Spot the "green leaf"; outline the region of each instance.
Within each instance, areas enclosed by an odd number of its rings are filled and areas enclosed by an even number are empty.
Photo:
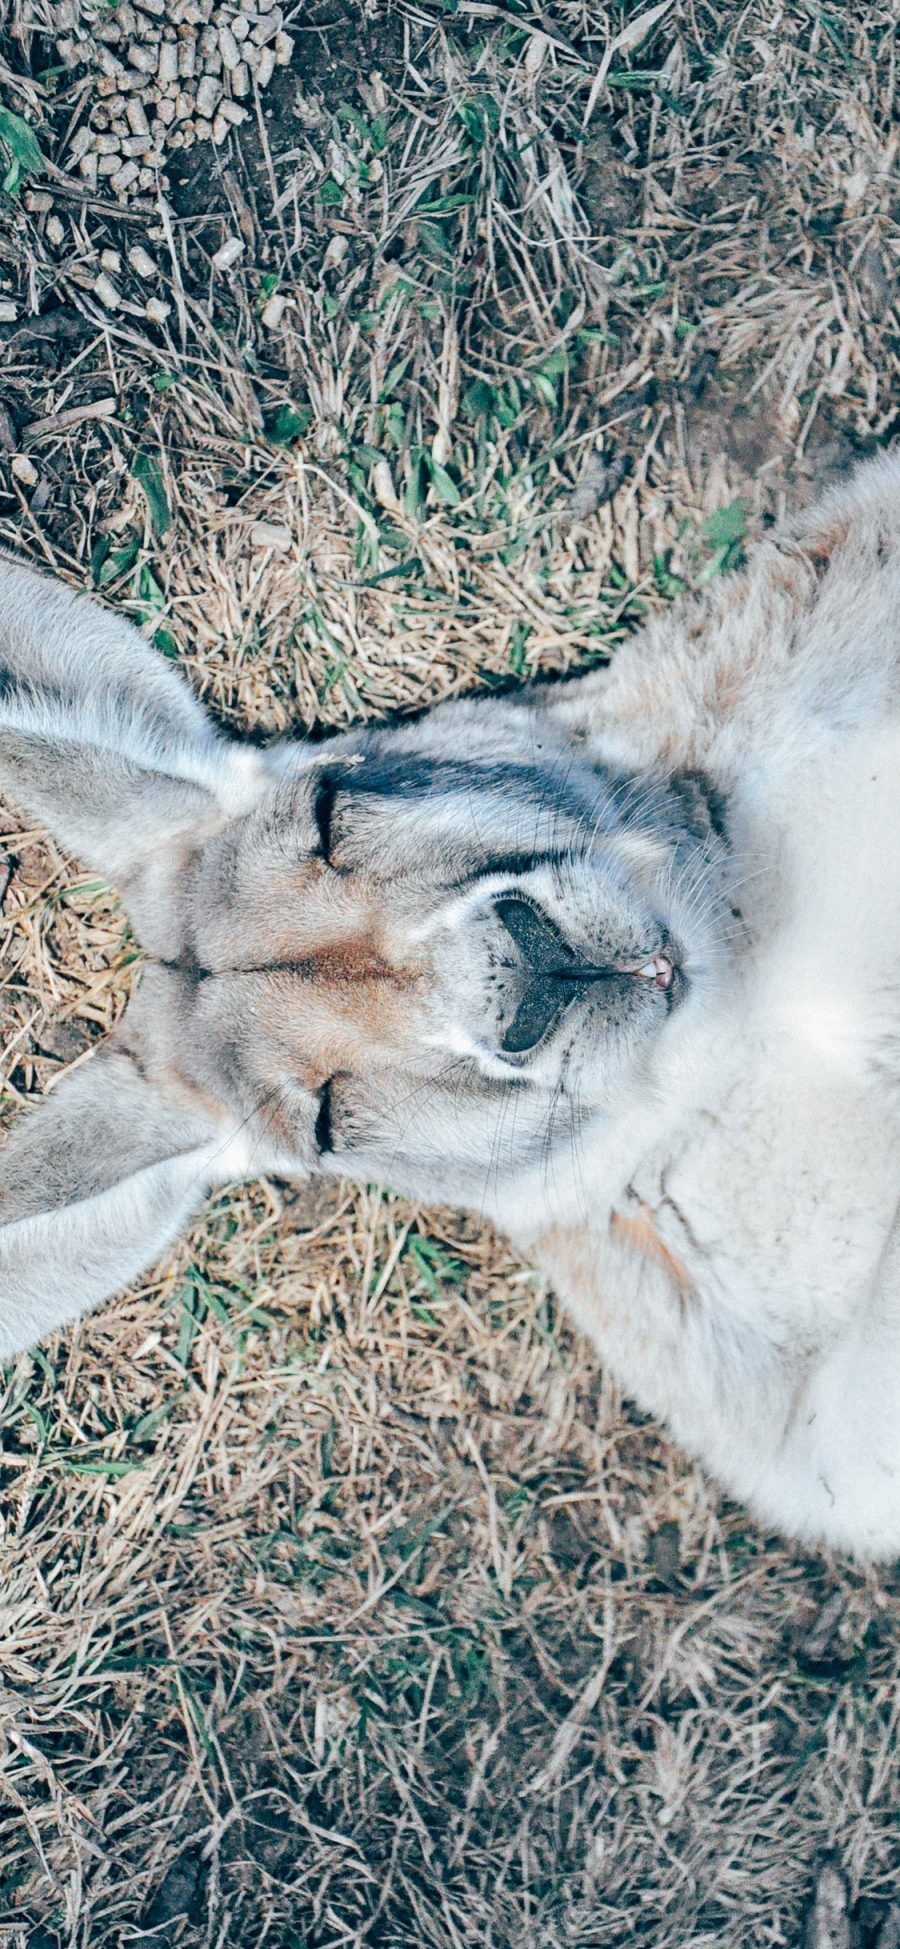
[[[703,531],[704,539],[715,547],[731,547],[744,541],[746,533],[747,500],[739,497],[732,502],[710,515],[704,524]]]
[[[369,122],[349,101],[343,100],[338,103],[336,115],[337,122],[343,121],[351,126],[364,141],[369,141],[375,154],[380,154],[384,149],[387,138],[387,126],[383,116],[376,114]]]
[[[539,397],[548,408],[555,409],[558,403],[556,389],[551,378],[545,372],[536,372],[531,375],[531,385]]]
[[[322,681],[317,694],[319,703],[323,703],[331,690],[343,677],[347,668],[348,660],[345,655],[329,659],[324,671]]]
[[[482,378],[476,378],[467,389],[462,400],[463,411],[470,418],[486,417],[494,410],[495,394],[493,386]]]
[[[130,1440],[134,1443],[148,1440],[180,1405],[186,1391],[186,1384],[156,1407],[149,1410],[137,1419],[129,1431]]]
[[[403,379],[411,362],[411,355],[407,354],[393,365],[386,374],[382,388],[379,394],[379,399],[386,401]]]
[[[608,87],[618,87],[635,92],[651,92],[662,80],[661,72],[652,70],[611,70],[607,73],[606,80]]]
[[[486,95],[472,98],[463,103],[457,111],[458,117],[474,150],[478,151],[484,146],[489,135],[495,133],[499,127],[500,113],[499,104],[490,96]]]
[[[429,465],[432,483],[439,498],[446,505],[452,507],[458,506],[461,498],[460,491],[448,472],[431,458]]]
[[[181,1313],[178,1340],[175,1356],[181,1366],[186,1366],[198,1327],[206,1309],[202,1297],[189,1283],[181,1290]]]
[[[280,446],[288,446],[308,431],[312,421],[312,410],[308,407],[297,407],[287,403],[281,403],[272,414],[265,415],[264,424],[265,437],[272,444]]]
[[[420,1280],[434,1302],[442,1298],[439,1281],[443,1280],[459,1289],[464,1288],[466,1279],[466,1267],[452,1256],[442,1244],[426,1235],[410,1234],[406,1243],[405,1252],[414,1262]]]
[[[109,554],[110,546],[109,536],[101,536],[92,550],[89,563],[92,581],[95,588],[99,586],[104,565]]]
[[[23,1410],[28,1414],[36,1426],[42,1441],[46,1442],[48,1438],[48,1427],[45,1419],[36,1406],[30,1401],[26,1399],[22,1403]]]
[[[700,571],[698,581],[703,584],[739,565],[743,559],[743,546],[746,535],[747,501],[739,496],[735,501],[716,511],[705,522],[702,531],[702,539],[712,546],[713,553]]]
[[[672,572],[669,564],[670,558],[668,553],[658,553],[653,556],[653,573],[655,586],[660,594],[667,598],[673,598],[681,592],[685,586],[683,578]]]
[[[153,529],[159,541],[164,538],[171,524],[171,514],[166,495],[161,468],[156,458],[146,450],[141,450],[136,454],[132,467],[132,475],[144,492]]]
[[[3,192],[13,195],[27,177],[43,173],[44,165],[43,155],[33,131],[27,122],[7,108],[0,106],[0,147],[9,158],[9,164],[2,182]]]
[[[418,204],[416,211],[416,215],[439,215],[450,214],[457,210],[468,206],[473,200],[473,195],[462,193],[449,193]]]
[[[416,517],[423,504],[427,485],[427,478],[424,457],[420,453],[412,452],[410,458],[410,471],[403,498],[406,510],[411,516]]]
[[[69,905],[80,899],[93,899],[110,895],[113,890],[109,882],[103,878],[94,877],[77,881],[62,891],[61,898],[64,904]]]
[[[119,548],[103,553],[95,572],[95,585],[102,588],[107,586],[129,571],[134,565],[140,550],[140,541],[136,535],[130,534]],[[95,554],[99,557],[100,552],[99,547]]]
[[[165,597],[163,589],[152,571],[145,562],[140,568],[138,576],[137,593],[140,600],[146,604],[148,612],[147,621],[154,614],[161,613],[165,607]]]
[[[429,218],[418,219],[419,240],[426,255],[448,266],[455,263],[455,252],[450,246],[440,226],[440,221]],[[430,301],[420,306],[421,316],[437,316],[436,308],[429,309]]]
[[[509,668],[517,678],[522,678],[524,671],[526,646],[531,633],[531,624],[520,622],[515,625],[510,640],[508,655]]]

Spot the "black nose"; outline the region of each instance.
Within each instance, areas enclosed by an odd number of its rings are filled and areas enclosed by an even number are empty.
[[[508,896],[495,901],[495,913],[522,957],[523,991],[512,1019],[502,1035],[500,1046],[507,1054],[525,1054],[534,1049],[556,1023],[576,992],[588,983],[613,976],[620,971],[582,964],[567,942],[545,915],[529,901],[516,896]]]
[[[510,1022],[500,1037],[500,1048],[507,1054],[524,1055],[535,1049],[545,1036],[558,1022],[568,1002],[577,991],[570,986],[568,990],[536,976],[529,983]]]
[[[507,896],[497,900],[494,904],[496,914],[519,951],[526,965],[536,974],[555,978],[564,977],[577,967],[576,958],[567,943],[546,916],[529,901],[516,896]]]

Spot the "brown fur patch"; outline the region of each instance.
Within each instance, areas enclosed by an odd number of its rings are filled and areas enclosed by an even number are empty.
[[[346,939],[330,942],[319,951],[305,956],[297,971],[330,988],[355,989],[373,984],[386,983],[395,991],[406,992],[420,980],[420,971],[408,965],[395,965],[387,960],[374,933],[361,933]]]
[[[584,1330],[595,1335],[603,1331],[609,1320],[609,1311],[598,1275],[597,1260],[597,1242],[586,1226],[553,1225],[539,1235],[534,1243],[533,1254],[535,1261],[559,1290],[564,1292]]]
[[[804,539],[803,545],[804,553],[816,564],[827,564],[836,550],[846,541],[849,532],[850,524],[846,516],[833,521],[829,526]]]
[[[743,696],[746,688],[745,673],[738,673],[732,669],[720,668],[715,673],[713,683],[717,711],[722,715],[726,715],[735,708]]]
[[[661,1265],[672,1281],[680,1296],[685,1297],[693,1290],[693,1283],[687,1269],[682,1262],[660,1238],[653,1223],[653,1217],[648,1207],[644,1206],[635,1214],[627,1216],[614,1211],[610,1220],[610,1231],[613,1237],[628,1245],[631,1249]]]

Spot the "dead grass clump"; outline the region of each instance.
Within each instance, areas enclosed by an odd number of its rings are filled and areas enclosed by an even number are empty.
[[[578,1949],[730,1949],[795,1944],[816,1858],[838,1849],[868,1949],[898,1885],[898,1580],[792,1550],[757,1532],[620,1400],[558,1317],[551,1295],[487,1232],[368,1188],[350,1195],[255,1184],[218,1197],[192,1235],[138,1290],[7,1372],[0,1410],[3,1516],[0,1927],[14,1944],[184,1943]],[[585,667],[606,657],[649,609],[727,569],[770,516],[893,429],[898,365],[894,10],[673,2],[638,29],[634,9],[519,9],[418,0],[367,8],[336,0],[283,10],[294,51],[236,133],[171,154],[168,197],[93,189],[67,166],[95,99],[90,58],[59,71],[49,1],[12,0],[0,17],[2,100],[44,160],[5,200],[0,235],[0,541],[131,612],[227,722],[265,734],[417,708],[458,691]],[[3,1119],[85,1054],[123,1006],[138,954],[114,895],[9,810],[0,823]]]

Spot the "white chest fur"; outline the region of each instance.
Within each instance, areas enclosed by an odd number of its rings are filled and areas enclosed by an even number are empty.
[[[693,1107],[665,1169],[665,1194],[677,1208],[730,1304],[777,1321],[793,1320],[814,1334],[845,1314],[874,1271],[895,1217],[900,1181],[894,1134],[894,1071],[900,1046],[900,730],[895,726],[851,740],[824,739],[820,749],[787,778],[781,763],[758,773],[738,813],[748,871],[744,898],[752,933],[757,908],[760,938],[720,1019],[674,1053]]]
[[[896,1120],[900,1107],[900,732],[892,729],[841,744],[827,740],[792,773],[781,753],[760,769],[735,807],[739,849],[748,866],[742,899],[752,945],[713,998],[699,991],[667,1033],[654,1088],[614,1129],[598,1128],[584,1151],[577,1199],[537,1248],[587,1331],[637,1400],[666,1418],[678,1437],[761,1515],[799,1533],[881,1553],[900,1547],[900,1283],[895,1262],[900,1181]]]
[[[773,797],[768,820],[777,856],[785,917],[760,971],[760,1004],[766,1015],[798,1045],[820,1057],[823,1075],[866,1085],[895,1044],[900,1024],[900,727],[894,724],[843,743],[831,741]]]

